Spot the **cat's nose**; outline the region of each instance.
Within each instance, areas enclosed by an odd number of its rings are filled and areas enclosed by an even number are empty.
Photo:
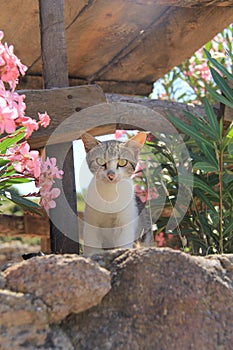
[[[108,170],[107,175],[107,176],[110,181],[113,181],[115,179],[115,175],[116,176],[114,171],[110,170]]]

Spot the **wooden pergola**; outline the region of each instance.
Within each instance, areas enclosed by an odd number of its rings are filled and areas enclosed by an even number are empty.
[[[151,101],[122,96],[123,94],[134,95],[147,95],[151,92],[154,81],[187,58],[196,50],[231,23],[233,16],[233,1],[204,0],[200,1],[184,0],[143,0],[139,1],[123,0],[91,0],[87,1],[57,0],[42,0],[38,2],[27,0],[16,0],[12,2],[3,1],[0,16],[0,29],[4,31],[6,42],[14,44],[16,53],[29,68],[27,75],[21,81],[20,88],[25,90],[28,115],[34,115],[45,110],[50,114],[52,121],[48,129],[36,132],[31,140],[32,147],[43,148],[50,139],[45,152],[50,156],[55,156],[63,167],[65,174],[61,187],[73,213],[66,212],[62,200],[58,200],[57,208],[50,213],[50,238],[46,219],[31,219],[26,216],[19,220],[21,227],[20,234],[34,234],[38,235],[41,227],[45,251],[49,250],[48,245],[51,239],[51,251],[57,253],[79,253],[77,226],[78,228],[72,144],[85,129],[90,129],[93,135],[106,134],[124,126],[120,119],[114,122],[108,115],[102,116],[110,124],[104,127],[93,126],[93,120],[85,119],[85,114],[80,113],[80,119],[74,126],[67,123],[64,131],[51,139],[51,134],[71,115],[88,107],[106,102],[122,101],[146,106],[160,112],[165,118],[171,111],[185,120],[182,108],[191,109],[189,106],[169,104],[162,101]],[[7,234],[6,225],[2,219],[2,232]],[[17,234],[17,227],[11,225],[12,234]],[[55,222],[64,223],[63,229]],[[130,124],[126,117],[125,124]],[[200,106],[199,112],[204,113]]]
[[[136,95],[148,95],[151,91],[154,82],[176,65],[192,55],[195,51],[229,25],[233,18],[233,0],[142,0],[138,1],[126,0],[64,0],[64,24],[68,63],[69,85],[73,86],[97,83],[105,92]],[[0,29],[5,31],[5,41],[14,44],[16,53],[29,68],[26,77],[22,81],[20,88],[25,89],[43,89],[41,49],[40,42],[40,29],[39,6],[38,1],[24,0],[9,1],[5,0],[1,2],[0,23]],[[50,15],[48,22],[52,26],[54,16]],[[59,7],[59,1],[54,1],[54,7]]]

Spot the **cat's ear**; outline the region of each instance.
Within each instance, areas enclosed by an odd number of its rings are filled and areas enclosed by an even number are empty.
[[[143,146],[146,140],[147,136],[146,132],[141,132],[139,133],[128,140],[125,144],[127,146],[140,150]]]
[[[102,142],[100,142],[91,135],[89,133],[85,133],[81,135],[81,138],[83,142],[84,146],[85,149],[87,153],[92,149],[101,143]]]

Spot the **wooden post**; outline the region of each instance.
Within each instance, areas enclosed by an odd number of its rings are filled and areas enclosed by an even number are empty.
[[[46,152],[49,157],[56,157],[58,166],[63,168],[64,172],[61,188],[64,192],[65,198],[61,196],[56,200],[57,205],[55,209],[50,209],[50,227],[51,253],[79,253],[78,234],[76,194],[72,142],[47,147]],[[67,63],[66,44],[64,26],[64,0],[39,0],[40,18],[41,45],[43,68],[44,88],[65,87],[69,85]],[[71,210],[64,210],[64,200],[67,199]],[[61,164],[61,159],[64,159],[64,153],[65,157],[64,164]]]

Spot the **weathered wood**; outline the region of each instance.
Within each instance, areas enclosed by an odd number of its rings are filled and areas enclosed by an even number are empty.
[[[224,7],[233,6],[233,1],[231,0],[186,0],[154,0],[154,2],[158,5],[172,6],[181,7],[200,7],[198,8],[209,6],[217,6]]]
[[[130,113],[135,114],[140,107],[145,106],[162,115],[164,119],[158,119],[159,128],[169,132],[167,116],[171,114],[184,121],[188,121],[183,111],[185,110],[205,116],[204,108],[201,106],[193,106],[181,103],[158,100],[154,100],[142,98],[111,94],[104,95],[98,87],[92,86],[82,86],[82,87],[26,92],[27,100],[29,101],[27,110],[29,115],[34,115],[38,111],[44,111],[46,107],[48,113],[52,116],[51,126],[46,129],[42,128],[33,134],[30,141],[32,148],[44,147],[48,141],[49,144],[56,144],[65,141],[71,141],[79,138],[84,131],[90,130],[94,136],[114,133],[117,128],[124,128],[124,124],[122,118],[122,114],[127,108],[127,104],[117,115],[107,103],[104,109],[104,101],[108,102],[134,104],[130,107],[129,116],[129,124],[130,122]],[[144,111],[145,119],[145,129],[150,129],[150,122],[147,118],[146,113],[151,113],[148,111]],[[217,106],[215,109],[217,115],[219,115],[219,109]],[[91,107],[92,103],[97,105],[95,107]]]
[[[62,182],[58,180],[57,185],[63,195],[60,195],[56,203],[56,208],[49,210],[50,226],[51,252],[55,253],[79,253],[79,249],[77,223],[77,213],[76,190],[74,168],[72,142],[68,143],[47,147],[47,156],[57,158],[58,166],[63,168],[64,173]],[[40,16],[41,43],[43,66],[43,73],[45,88],[62,87],[69,85],[67,63],[66,44],[64,26],[64,0],[39,0]],[[67,199],[70,207],[70,211],[63,209],[64,195]],[[60,158],[65,149],[67,150],[62,162]],[[65,223],[65,227],[61,225]]]
[[[44,147],[49,137],[63,121],[75,113],[92,105],[106,102],[106,98],[101,89],[97,86],[90,86],[71,87],[67,88],[54,89],[19,91],[18,92],[26,96],[25,102],[26,100],[27,109],[26,111],[27,115],[34,116],[36,117],[37,113],[47,111],[51,118],[51,122],[47,129],[41,128],[31,135],[29,142],[33,148],[37,148]],[[58,140],[58,143],[69,141],[72,139],[67,135],[63,135],[63,137]],[[72,132],[72,125],[71,130],[66,132]]]
[[[219,1],[215,0],[146,0],[136,1],[114,0],[79,1],[65,0],[65,22],[69,68],[70,84],[86,84],[92,82],[100,84],[105,92],[147,95],[151,92],[153,82],[162,76],[173,67],[192,55],[200,47],[232,22],[233,14],[232,0]],[[22,80],[24,88],[41,88],[42,66],[39,47],[38,18],[38,6],[37,1],[25,0],[23,2],[19,0],[9,1],[4,0],[1,7],[0,20],[1,26],[5,32],[5,38],[8,43],[13,43],[18,54],[22,61],[29,66],[28,76]],[[24,18],[24,24],[22,27],[22,18]]]
[[[39,0],[40,16],[41,40],[41,48],[43,67],[43,71],[44,85],[47,89],[57,87],[63,87],[69,85],[68,76],[68,71],[66,49],[66,41],[65,36],[63,15],[64,11],[64,0]]]
[[[169,7],[163,12],[158,19],[154,20],[142,34],[137,36],[116,55],[109,60],[101,69],[92,76],[91,81],[100,80],[106,81],[145,82],[149,83],[155,81],[172,68],[188,57],[216,34],[224,27],[231,23],[233,16],[233,8],[207,7],[205,9],[173,8]],[[206,28],[202,32],[199,38],[197,38],[197,33],[200,28]],[[144,56],[146,52],[150,53],[150,58]],[[184,22],[185,17],[185,25],[181,27],[180,23]],[[136,95],[137,91],[131,91]],[[211,37],[210,34],[209,28],[211,28]],[[105,55],[101,51],[100,55]],[[164,46],[162,42],[166,43]]]

